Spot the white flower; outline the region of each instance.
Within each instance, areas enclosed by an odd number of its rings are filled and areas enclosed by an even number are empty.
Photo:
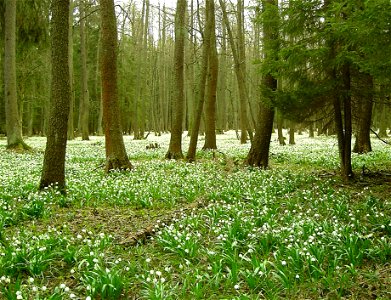
[[[85,300],[91,300],[91,297],[89,296],[87,296]]]
[[[42,291],[46,291],[47,289],[47,287],[46,286],[42,286],[41,289]]]
[[[29,283],[33,283],[34,282],[34,278],[30,277],[28,280]]]
[[[146,260],[147,263],[150,263],[151,261],[150,257],[149,259],[148,257]]]
[[[69,290],[69,287],[65,287],[64,290],[65,292],[69,292],[70,288]]]
[[[298,279],[300,278],[299,274],[296,274],[295,278]]]
[[[235,290],[238,290],[240,287],[237,283],[234,287]]]
[[[288,264],[287,263],[284,259],[282,262],[281,260],[281,264],[284,266]]]
[[[66,286],[63,282],[61,285],[60,283],[60,288],[62,289],[66,288]]]

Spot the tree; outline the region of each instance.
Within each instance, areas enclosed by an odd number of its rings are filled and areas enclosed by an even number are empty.
[[[101,0],[101,30],[102,36],[101,40],[102,44],[101,49],[102,53],[101,60],[101,70],[103,109],[103,120],[105,132],[106,165],[104,170],[107,172],[114,170],[131,170],[132,166],[127,156],[122,134],[121,124],[119,117],[120,114],[118,96],[117,77],[117,51],[118,43],[116,19],[115,15],[114,0]]]
[[[212,29],[210,33],[210,47],[208,56],[208,68],[209,70],[208,75],[207,90],[205,108],[205,142],[203,148],[204,150],[211,149],[217,149],[216,138],[216,98],[218,78],[218,58],[216,44],[215,21],[215,12],[214,1],[211,1],[209,7],[206,9],[209,9],[211,16],[211,27]]]
[[[16,8],[17,0],[5,0],[6,7],[5,10],[5,30],[4,53],[4,91],[5,103],[6,121],[7,143],[7,148],[12,149],[27,150],[31,148],[23,141],[22,132],[22,126],[18,108],[17,95],[16,66]]]
[[[191,162],[195,160],[196,151],[199,131],[205,98],[205,91],[206,81],[208,70],[209,56],[211,45],[211,40],[210,38],[212,30],[214,30],[212,17],[211,14],[215,11],[211,9],[213,5],[213,0],[206,0],[205,18],[206,20],[205,29],[203,33],[203,44],[201,64],[201,73],[199,77],[199,87],[198,98],[196,102],[196,108],[193,126],[191,130],[191,134],[189,147],[187,155],[187,160]]]
[[[242,17],[243,0],[238,0],[238,30],[239,45],[237,46],[235,42],[228,16],[224,0],[219,0],[219,1],[223,16],[223,21],[225,24],[233,56],[234,62],[234,67],[239,91],[240,109],[240,123],[241,135],[240,140],[242,144],[246,143],[247,139],[247,131],[249,128],[248,124],[247,111],[247,101],[246,72],[244,44],[244,21]]]
[[[268,167],[270,142],[273,128],[274,111],[273,104],[277,88],[277,80],[270,70],[270,66],[277,61],[279,45],[278,33],[279,27],[279,16],[277,0],[262,0],[262,11],[263,38],[264,52],[263,69],[266,70],[261,81],[261,89],[262,101],[259,105],[259,110],[255,134],[252,142],[251,147],[246,159],[246,164],[252,166],[260,167],[264,169]]]
[[[81,0],[79,5],[80,13],[80,46],[81,50],[80,54],[81,56],[82,76],[81,83],[82,81],[81,90],[79,116],[79,129],[82,135],[82,140],[89,140],[89,110],[90,105],[88,83],[87,55],[86,30],[85,26],[86,20],[86,9],[85,0]]]
[[[73,140],[74,138],[74,123],[73,125],[74,119],[73,121],[74,115],[74,104],[75,100],[74,91],[73,76],[74,72],[73,63],[73,7],[74,9],[73,0],[70,0],[69,22],[69,30],[68,34],[69,42],[68,50],[69,54],[68,53],[69,59],[69,65],[70,87],[71,94],[70,101],[70,108],[68,122],[68,140]]]
[[[60,191],[65,192],[65,158],[67,138],[67,126],[69,113],[70,97],[70,88],[68,46],[69,46],[68,33],[69,28],[68,24],[69,20],[69,0],[58,0],[52,2],[51,34],[52,42],[52,52],[51,56],[52,66],[52,78],[50,104],[50,114],[47,135],[47,141],[44,158],[42,173],[39,188],[41,189],[56,184]]]
[[[186,29],[185,24],[186,0],[178,0],[177,5],[175,19],[175,51],[174,55],[175,65],[175,91],[173,107],[174,109],[173,120],[171,128],[171,134],[169,148],[165,158],[172,159],[179,159],[183,158],[183,155],[181,147],[182,139],[182,126],[184,111],[184,46]]]

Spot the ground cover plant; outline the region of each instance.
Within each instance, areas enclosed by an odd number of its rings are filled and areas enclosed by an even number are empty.
[[[90,141],[73,140],[68,143],[66,170],[68,191],[67,197],[50,189],[37,193],[45,139],[36,137],[27,140],[36,151],[21,154],[5,151],[5,139],[0,141],[0,299],[339,299],[389,299],[391,295],[391,201],[391,148],[380,141],[373,140],[374,152],[353,156],[353,167],[357,175],[354,183],[346,184],[337,177],[338,158],[335,138],[297,136],[295,146],[279,146],[274,135],[271,150],[271,169],[263,171],[241,165],[250,145],[240,145],[233,132],[218,136],[219,152],[199,152],[196,164],[163,160],[170,136],[155,137],[151,135],[145,141],[135,141],[130,137],[124,137],[127,151],[135,168],[130,172],[114,172],[108,175],[103,173],[104,143],[103,137],[91,137]],[[149,143],[158,143],[161,147],[145,150]]]

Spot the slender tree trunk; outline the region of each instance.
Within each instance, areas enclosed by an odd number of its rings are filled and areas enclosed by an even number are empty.
[[[387,102],[386,92],[385,91],[386,89],[384,85],[380,85],[379,89],[381,90],[379,92],[380,96],[380,103],[379,108],[380,112],[379,125],[379,136],[383,138],[388,136],[387,131],[388,123],[387,125],[388,114],[389,108],[386,102]]]
[[[228,70],[227,63],[227,54],[226,35],[226,31],[224,21],[221,25],[222,29],[222,34],[220,56],[219,63],[220,67],[218,77],[219,83],[218,83],[217,106],[217,132],[222,134],[228,129],[227,122],[227,108],[228,104],[227,99],[227,68]]]
[[[68,50],[69,64],[70,86],[70,94],[71,92],[70,101],[70,106],[68,122],[68,131],[67,136],[69,141],[74,139],[74,109],[75,97],[73,79],[74,79],[73,56],[73,4],[73,0],[70,0],[69,21],[69,29],[68,33],[69,45]]]
[[[86,0],[81,0],[79,8],[80,8],[81,19],[80,20],[80,34],[81,52],[82,74],[81,96],[80,101],[80,128],[82,136],[82,140],[89,140],[89,109],[90,105],[88,83],[87,55],[86,34],[85,24],[86,22],[85,4],[84,1]]]
[[[201,63],[201,71],[199,85],[199,91],[198,98],[196,104],[197,106],[195,114],[193,127],[192,127],[189,147],[187,155],[187,161],[191,162],[195,161],[195,158],[199,132],[205,98],[205,91],[206,81],[208,70],[208,66],[210,47],[210,39],[211,31],[215,29],[212,28],[211,5],[213,5],[212,0],[207,0],[205,6],[206,4],[205,15],[206,22],[205,29],[203,35],[203,47]]]
[[[175,19],[175,55],[174,53],[175,61],[175,91],[173,107],[173,120],[171,130],[171,135],[169,148],[165,158],[170,159],[179,159],[183,158],[182,147],[182,126],[184,111],[184,47],[186,31],[185,24],[186,0],[178,0],[177,5]]]
[[[219,0],[223,15],[223,21],[226,27],[229,39],[234,60],[234,67],[236,75],[239,92],[240,108],[240,114],[241,144],[246,143],[247,139],[248,122],[247,117],[247,96],[245,70],[245,62],[241,60],[240,53],[244,51],[239,51],[235,43],[235,42],[229,21],[224,0]],[[242,28],[244,24],[237,24],[238,27]],[[244,38],[240,38],[240,42],[244,43]],[[240,28],[240,35],[242,35],[242,31]],[[244,45],[239,46],[244,48]],[[240,9],[240,6],[237,8]]]
[[[295,143],[295,123],[292,121],[290,121],[289,136],[289,145],[294,145]]]
[[[265,169],[269,166],[269,154],[270,142],[273,129],[274,108],[268,106],[261,102],[255,135],[249,152],[246,161],[247,165],[259,167]],[[277,0],[262,0],[263,14],[262,22],[263,26],[263,40],[265,61],[270,63],[277,60],[277,54],[279,45],[278,42],[279,19],[278,10],[278,4]],[[263,76],[261,84],[262,92],[262,96],[264,100],[269,103],[273,103],[273,92],[277,90],[277,79],[270,73]]]
[[[9,149],[27,150],[31,148],[23,141],[21,120],[19,115],[17,97],[16,66],[16,0],[5,0],[5,13],[4,17],[5,25],[4,61],[4,91],[6,119],[7,145],[8,150]]]
[[[42,173],[39,188],[42,189],[49,186],[56,185],[59,190],[65,193],[65,160],[67,137],[67,129],[69,113],[70,95],[69,57],[68,56],[69,38],[68,34],[69,26],[69,0],[57,0],[52,2],[51,34],[52,42],[52,78],[50,104],[50,114],[47,135],[47,141],[44,158]]]
[[[119,117],[120,113],[118,97],[117,76],[117,50],[118,44],[117,29],[114,5],[114,0],[100,0],[101,10],[101,29],[102,35],[101,40],[102,44],[101,49],[102,53],[101,66],[102,94],[103,100],[103,118],[105,129],[106,166],[104,171],[108,172],[112,170],[131,170],[132,166],[127,156],[123,139],[120,119]]]
[[[286,139],[283,135],[283,119],[281,113],[278,112],[277,115],[277,129],[278,135],[279,145],[284,146],[286,145],[285,139]]]
[[[216,99],[218,76],[218,60],[216,44],[215,23],[215,12],[214,1],[211,1],[209,7],[210,12],[211,16],[211,25],[210,42],[209,59],[208,57],[209,65],[209,69],[207,89],[207,96],[205,108],[205,142],[202,150],[213,149],[217,149],[216,138]]]

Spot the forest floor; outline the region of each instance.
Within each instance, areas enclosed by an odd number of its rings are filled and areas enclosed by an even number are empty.
[[[148,140],[137,141],[125,136],[127,151],[135,170],[128,172],[115,172],[105,176],[102,166],[104,159],[104,138],[91,136],[90,141],[73,140],[68,143],[66,172],[68,194],[64,196],[50,189],[43,192],[37,192],[45,143],[45,138],[33,137],[25,141],[36,150],[25,154],[6,151],[4,138],[0,143],[0,299],[391,299],[391,147],[373,138],[373,152],[362,155],[353,155],[352,163],[356,176],[352,182],[343,182],[338,175],[338,157],[335,137],[318,137],[311,139],[304,135],[296,135],[296,145],[279,146],[274,134],[271,149],[271,169],[265,171],[242,166],[250,144],[241,145],[232,131],[218,136],[218,152],[199,151],[196,163],[163,160],[168,147],[169,135],[158,137],[149,134]],[[150,143],[160,144],[159,148],[146,150]],[[183,149],[187,149],[189,139],[185,136]]]

